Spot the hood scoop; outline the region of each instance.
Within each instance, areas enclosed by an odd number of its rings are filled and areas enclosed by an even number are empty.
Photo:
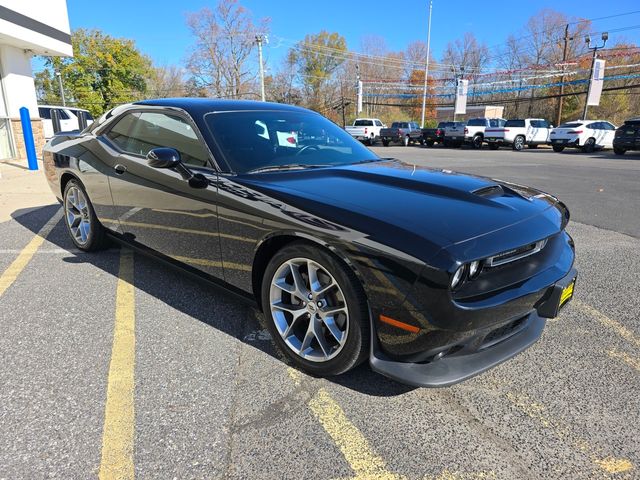
[[[484,198],[491,198],[503,196],[506,193],[501,185],[491,185],[489,186],[483,187],[473,191],[471,193]]]

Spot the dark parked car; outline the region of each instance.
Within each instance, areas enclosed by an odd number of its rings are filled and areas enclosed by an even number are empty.
[[[444,121],[439,123],[436,128],[422,128],[422,135],[423,141],[428,147],[432,147],[436,143],[443,143],[445,128],[454,124],[450,121]]]
[[[613,142],[613,146],[615,154],[622,155],[629,150],[640,150],[640,118],[635,118],[626,121],[616,130]]]
[[[386,147],[391,143],[400,143],[405,146],[415,142],[418,142],[422,144],[422,133],[420,128],[416,122],[393,122],[390,128],[384,128],[380,130],[380,137],[384,146]]]
[[[322,115],[300,108],[260,102],[195,99],[146,100],[114,108],[81,133],[56,136],[44,148],[45,171],[52,190],[63,203],[66,226],[76,248],[88,251],[103,248],[110,238],[190,272],[203,280],[227,289],[261,308],[276,344],[299,367],[318,375],[338,375],[368,358],[373,370],[411,385],[440,386],[455,383],[483,371],[517,354],[539,338],[546,322],[572,297],[575,278],[573,241],[565,230],[570,213],[557,198],[530,188],[489,179],[424,168],[380,158]]]

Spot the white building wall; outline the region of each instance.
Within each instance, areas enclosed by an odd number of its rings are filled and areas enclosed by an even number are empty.
[[[0,46],[0,63],[2,70],[2,83],[5,91],[6,111],[5,115],[12,118],[17,118],[20,116],[19,109],[24,106],[28,108],[32,119],[39,118],[36,93],[31,64],[31,53],[25,53],[23,49],[6,45]]]

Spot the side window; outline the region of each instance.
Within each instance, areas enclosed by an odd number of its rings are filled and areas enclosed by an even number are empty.
[[[536,128],[541,128],[542,125],[541,124],[542,122],[538,120],[532,120],[530,121],[531,127]]]
[[[376,120],[375,123],[376,126],[380,127],[382,126],[382,122],[380,120]]]
[[[182,161],[186,164],[203,167],[207,165],[207,153],[190,124],[178,116],[157,112],[142,112],[127,115],[109,132],[108,136],[125,151],[136,155],[145,156],[152,149],[160,147],[168,147],[173,148],[180,152]],[[111,135],[115,131],[116,139]],[[126,121],[129,116],[131,120]]]
[[[49,108],[45,108],[41,107],[38,109],[40,118],[45,119],[51,119],[50,110]]]
[[[59,116],[60,120],[69,120],[70,118],[70,117],[66,111],[61,109],[56,109],[57,112]]]
[[[588,125],[587,123],[586,128],[593,129],[601,129],[601,123],[599,122],[594,122],[589,124]]]

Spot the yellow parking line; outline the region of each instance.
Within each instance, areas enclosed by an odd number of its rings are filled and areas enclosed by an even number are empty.
[[[307,405],[340,450],[356,476],[350,478],[373,480],[397,480],[406,478],[400,475],[389,472],[383,459],[374,453],[368,442],[361,432],[349,421],[343,410],[324,388],[320,388]],[[297,370],[288,366],[287,370],[290,377],[296,385],[300,385],[303,375]]]
[[[59,221],[62,215],[61,210],[58,210],[51,218],[38,232],[32,239],[20,252],[17,257],[2,274],[0,277],[0,297],[12,285],[20,274],[28,264],[53,228]]]
[[[627,459],[623,458],[606,457],[602,459],[600,450],[587,441],[574,435],[570,427],[562,422],[551,417],[547,412],[545,406],[537,402],[532,401],[526,394],[508,392],[505,397],[511,401],[513,405],[517,407],[529,417],[538,421],[546,428],[550,429],[559,439],[570,443],[588,457],[594,465],[608,473],[617,473],[628,472],[634,468],[633,463]]]
[[[135,354],[135,320],[134,263],[133,251],[123,249],[120,256],[119,277],[117,285],[115,323],[111,359],[108,377],[101,461],[99,475],[100,480],[120,479],[134,479],[133,447],[134,431],[134,376]]]
[[[604,325],[613,330],[626,340],[638,347],[640,347],[640,336],[639,336],[627,328],[619,322],[607,316],[593,307],[574,298],[574,302],[577,307],[597,320]]]
[[[625,363],[639,372],[640,372],[640,359],[634,357],[624,352],[619,351],[615,349],[607,352],[609,356],[615,359],[621,360]]]

